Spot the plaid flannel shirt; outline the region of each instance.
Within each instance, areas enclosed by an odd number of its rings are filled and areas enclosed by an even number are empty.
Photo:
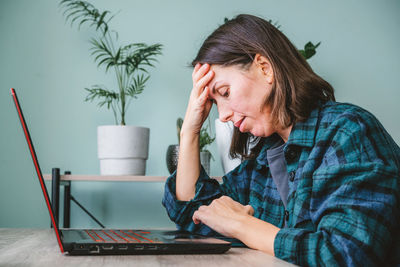
[[[289,174],[289,197],[286,211],[271,175],[265,153],[280,137],[275,134],[264,139],[263,148],[256,159],[243,161],[237,168],[224,176],[222,185],[210,178],[202,169],[196,185],[196,195],[191,201],[180,201],[175,198],[175,173],[166,182],[163,203],[171,220],[177,224],[178,228],[206,235],[217,234],[204,224],[196,225],[192,222],[192,214],[202,205],[209,205],[213,199],[226,195],[244,205],[250,204],[255,210],[254,216],[281,228],[274,241],[274,252],[277,257],[299,265],[316,266],[366,266],[380,264],[400,264],[400,210],[399,182],[400,172],[400,149],[376,118],[368,112],[354,105],[329,101],[311,112],[308,120],[295,124],[284,147],[285,157]]]

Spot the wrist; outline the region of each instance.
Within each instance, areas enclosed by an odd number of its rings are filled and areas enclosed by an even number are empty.
[[[245,236],[248,231],[248,223],[252,218],[253,216],[247,214],[245,215],[241,215],[232,225],[232,236],[237,239],[239,240],[243,240]]]
[[[192,130],[182,128],[180,132],[180,139],[182,143],[182,140],[191,140],[191,141],[195,140],[199,138],[199,133],[196,132]]]
[[[236,221],[238,222],[234,225],[235,230],[233,232],[233,237],[239,240],[245,244],[250,248],[257,249],[268,253],[269,254],[274,256],[274,241],[276,236],[280,229],[277,227],[267,222],[250,215],[247,215]]]

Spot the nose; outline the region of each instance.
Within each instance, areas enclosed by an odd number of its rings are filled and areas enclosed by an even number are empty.
[[[233,115],[233,113],[229,108],[222,106],[224,105],[220,105],[218,106],[219,120],[223,122],[227,122],[230,121]]]

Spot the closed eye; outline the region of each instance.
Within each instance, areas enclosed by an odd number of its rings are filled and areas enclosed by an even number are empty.
[[[221,95],[224,97],[228,97],[229,95],[229,89],[227,89],[223,92],[221,92]]]

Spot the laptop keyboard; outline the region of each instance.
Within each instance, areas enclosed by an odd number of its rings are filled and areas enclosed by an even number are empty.
[[[83,230],[93,241],[101,243],[107,242],[108,243],[159,243],[145,236],[151,233],[145,231],[123,230],[104,230],[98,229],[100,230]]]

